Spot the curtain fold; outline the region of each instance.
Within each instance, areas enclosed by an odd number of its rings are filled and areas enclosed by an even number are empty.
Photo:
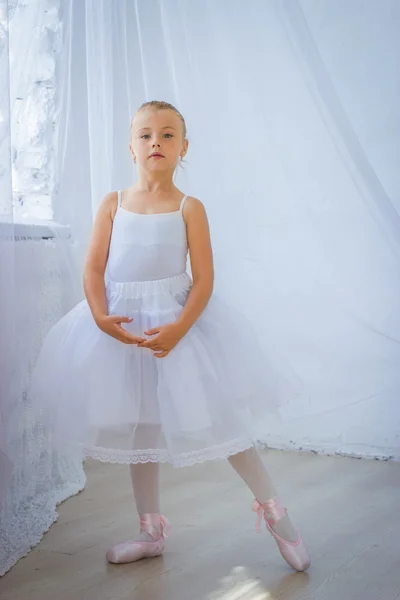
[[[368,210],[372,215],[378,227],[382,228],[382,233],[397,255],[400,251],[400,216],[382,185],[367,156],[341,103],[335,88],[313,37],[300,3],[292,0],[280,0],[279,5],[281,19],[311,94],[319,109],[322,118],[343,161]]]

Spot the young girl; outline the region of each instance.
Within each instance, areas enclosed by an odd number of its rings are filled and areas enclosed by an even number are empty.
[[[274,404],[275,373],[269,368],[244,317],[213,294],[213,260],[206,212],[200,200],[185,195],[174,186],[173,177],[177,165],[189,151],[184,118],[171,104],[156,101],[143,104],[132,119],[130,151],[138,169],[138,182],[128,190],[108,193],[98,210],[84,271],[84,285],[86,298],[60,321],[47,335],[35,373],[36,393],[44,404],[57,440],[82,444],[87,456],[104,461],[130,464],[133,491],[140,520],[140,532],[134,540],[117,544],[106,553],[109,563],[124,563],[162,554],[169,527],[167,519],[159,512],[159,463],[168,461],[175,466],[191,465],[209,460],[226,458],[255,495],[252,509],[257,513],[257,532],[263,518],[283,557],[294,570],[303,571],[309,567],[310,559],[299,533],[291,523],[256,449],[256,444],[265,434]],[[185,270],[189,250],[192,278]]]

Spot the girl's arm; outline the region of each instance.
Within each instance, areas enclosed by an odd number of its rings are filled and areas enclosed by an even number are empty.
[[[213,259],[208,220],[205,209],[202,203],[197,199],[190,197],[185,201],[183,212],[186,225],[189,250],[193,281],[193,286],[189,294],[184,307],[175,324],[181,329],[184,335],[189,330],[202,313],[207,305],[213,291],[214,273]]]
[[[137,344],[143,342],[144,338],[139,338],[129,333],[122,327],[122,323],[131,323],[132,317],[113,315],[109,317],[104,277],[109,251],[112,228],[117,205],[117,193],[113,192],[106,195],[98,210],[95,220],[84,269],[84,287],[86,298],[97,326],[105,333],[126,344]]]
[[[85,294],[94,319],[96,323],[104,316],[108,315],[108,309],[105,288],[104,277],[108,256],[114,215],[116,210],[117,202],[117,192],[112,192],[107,194],[100,205],[95,219],[83,273],[83,281]]]

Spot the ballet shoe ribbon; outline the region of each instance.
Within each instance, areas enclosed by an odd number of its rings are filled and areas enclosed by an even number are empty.
[[[153,514],[148,513],[141,516],[140,521],[141,531],[146,531],[155,539],[163,538],[167,538],[171,531],[171,526],[167,518],[162,515],[157,513]]]
[[[162,515],[160,515],[160,521],[162,529],[162,535],[165,539],[166,538],[170,535],[171,531],[171,527],[170,523],[167,518]]]
[[[264,511],[263,507],[259,501],[255,499],[253,502],[252,507],[252,511],[257,513],[257,517],[256,524],[255,528],[257,533],[261,533],[261,527],[262,519]]]
[[[263,515],[267,523],[272,527],[282,518],[287,514],[285,509],[280,502],[279,498],[275,497],[267,501],[262,504],[256,499],[253,501],[252,510],[257,513],[256,532],[261,533],[261,524]]]

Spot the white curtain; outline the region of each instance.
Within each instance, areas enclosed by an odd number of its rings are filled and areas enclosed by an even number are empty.
[[[176,182],[186,192],[204,200],[210,218],[216,261],[216,288],[248,313],[270,349],[290,366],[302,385],[302,395],[284,409],[282,427],[265,433],[270,445],[367,456],[399,456],[400,324],[398,302],[400,288],[399,217],[400,178],[395,159],[400,153],[399,69],[400,45],[394,24],[400,15],[399,3],[393,0],[368,5],[288,0],[215,0],[211,1],[151,0],[146,1],[70,0],[63,18],[68,25],[68,81],[63,84],[66,122],[61,142],[63,166],[56,208],[59,221],[70,223],[84,246],[96,206],[107,191],[129,185],[134,178],[128,147],[130,117],[144,100],[161,99],[175,103],[187,119],[190,147],[186,165]]]
[[[379,3],[315,2],[311,0],[200,0],[70,0],[59,3],[63,41],[57,73],[59,111],[57,121],[56,178],[52,198],[54,221],[70,229],[82,262],[95,210],[105,192],[129,185],[135,176],[128,149],[130,117],[145,100],[160,99],[174,103],[186,116],[190,145],[185,168],[179,172],[176,185],[205,202],[211,225],[216,266],[216,290],[245,311],[265,340],[265,346],[289,365],[302,385],[302,394],[284,409],[281,428],[264,432],[270,445],[373,457],[400,457],[399,359],[400,325],[398,302],[400,289],[399,220],[400,176],[395,157],[400,155],[399,63],[400,45],[395,25],[400,16],[400,5],[394,0],[383,0]],[[2,315],[7,334],[2,340],[2,365],[12,385],[2,391],[2,409],[21,397],[21,388],[14,389],[9,350],[23,340],[21,329],[14,337],[13,328],[20,327],[21,293],[34,298],[40,293],[21,277],[24,261],[13,242],[2,265]],[[55,502],[62,496],[48,493],[47,510],[42,507],[39,520],[43,531],[53,519]],[[45,330],[66,308],[67,302],[46,319],[30,356],[34,355]],[[15,445],[24,434],[13,419],[6,432]],[[6,130],[2,119],[1,156],[10,164]],[[3,176],[2,180],[11,217],[11,181]],[[66,478],[78,490],[82,482],[78,469]],[[2,36],[2,80],[6,82],[7,60]],[[18,368],[27,379],[30,367],[24,358]],[[10,462],[19,465],[19,449]],[[12,233],[12,219],[7,218],[7,231]],[[52,297],[63,297],[64,285]],[[59,234],[51,242],[59,247]],[[28,521],[19,520],[29,532]],[[39,450],[31,435],[31,447]]]
[[[31,404],[29,394],[29,376],[45,333],[79,298],[74,252],[69,229],[50,222],[20,219],[18,204],[13,202],[13,196],[20,196],[17,178],[26,173],[14,166],[22,157],[16,156],[18,142],[14,125],[17,121],[26,128],[32,127],[32,100],[35,90],[29,86],[29,61],[19,61],[14,49],[25,47],[30,61],[34,35],[29,39],[29,31],[39,31],[44,10],[33,11],[34,20],[28,20],[26,28],[11,28],[12,44],[9,44],[9,6],[6,0],[0,1],[0,287],[0,576],[6,572],[40,540],[44,533],[57,518],[56,505],[84,487],[85,479],[80,456],[62,456],[50,450],[49,436]],[[10,7],[14,17],[18,8],[15,2]]]

